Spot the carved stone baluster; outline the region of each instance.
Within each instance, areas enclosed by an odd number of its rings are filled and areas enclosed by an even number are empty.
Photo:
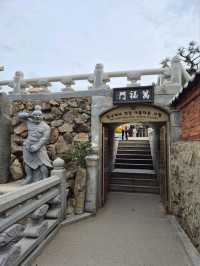
[[[130,83],[126,85],[129,87],[135,87],[140,86],[140,82],[139,84],[138,81],[141,80],[141,74],[137,72],[129,72],[127,76],[128,81],[130,81]]]
[[[75,84],[76,83],[72,80],[74,79],[67,78],[66,79],[62,79],[61,82],[61,83],[65,85],[65,88],[62,89],[63,92],[73,92],[74,90],[71,86]]]
[[[28,89],[28,93],[48,93],[50,92],[49,89],[50,85],[51,87],[51,83],[44,79],[43,80],[39,80],[31,83],[31,87]]]
[[[20,256],[21,248],[19,244],[18,246],[16,242],[22,237],[24,226],[20,224],[14,224],[3,232],[3,233],[0,234],[0,265],[3,266],[14,266],[16,265],[16,261],[19,257]]]
[[[26,83],[24,81],[24,76],[23,72],[19,71],[17,71],[16,70],[15,75],[12,82],[8,85],[9,87],[13,88],[13,92],[12,90],[11,94],[21,94],[25,93]]]
[[[48,226],[48,222],[44,220],[46,214],[49,208],[50,207],[46,204],[43,205],[31,214],[30,218],[30,222],[27,226],[23,234],[25,237],[32,238],[38,238],[41,234],[47,230]]]
[[[94,75],[93,74],[88,77],[88,81],[91,85],[92,86],[88,86],[88,88],[89,90],[94,88]]]

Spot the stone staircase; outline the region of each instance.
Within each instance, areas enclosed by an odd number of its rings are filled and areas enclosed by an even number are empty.
[[[118,147],[117,153],[115,161],[114,169],[111,173],[109,183],[109,190],[112,191],[131,192],[152,193],[159,194],[159,186],[156,177],[156,173],[153,167],[152,157],[151,154],[150,145],[148,140],[131,140],[129,141],[120,141]]]

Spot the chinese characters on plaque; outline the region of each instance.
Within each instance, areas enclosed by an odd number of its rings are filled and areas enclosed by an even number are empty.
[[[139,87],[133,87],[115,88],[113,90],[113,104],[121,104],[126,103],[124,104],[131,103],[153,103],[154,99],[154,87],[152,86],[141,86]]]

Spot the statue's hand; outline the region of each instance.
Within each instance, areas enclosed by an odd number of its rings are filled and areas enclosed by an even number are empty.
[[[30,152],[35,152],[39,150],[39,149],[38,145],[31,145],[30,148]]]

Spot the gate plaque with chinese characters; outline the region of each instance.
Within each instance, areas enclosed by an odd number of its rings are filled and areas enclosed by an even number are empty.
[[[113,91],[113,104],[122,104],[141,103],[153,103],[154,101],[154,87],[152,86],[141,86],[139,87],[132,87],[114,88]]]

